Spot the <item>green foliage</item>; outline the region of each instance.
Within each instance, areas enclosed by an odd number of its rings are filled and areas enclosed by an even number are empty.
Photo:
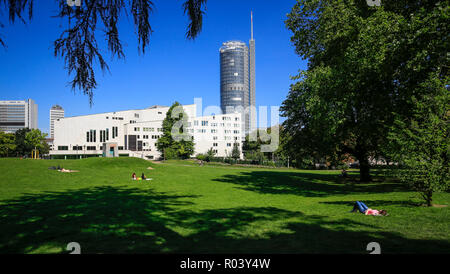
[[[28,128],[22,128],[24,129],[20,129],[15,132],[16,152],[19,156],[21,156],[28,155],[34,147],[30,146],[26,141],[26,135],[32,130]]]
[[[0,156],[3,157],[7,157],[13,155],[16,148],[15,137],[15,135],[11,133],[5,133],[1,131],[0,132]]]
[[[411,103],[413,107],[412,115],[407,117],[398,115],[389,137],[391,144],[387,149],[391,158],[399,164],[395,171],[395,175],[412,186],[416,190],[420,193],[428,206],[432,206],[433,193],[437,191],[448,191],[450,188],[450,169],[449,165],[450,153],[450,96],[448,91],[436,77],[432,77],[429,81],[421,86],[421,90],[425,91],[429,89],[433,90],[433,94],[426,92],[419,98],[415,97],[411,98]]]
[[[241,154],[239,147],[239,146],[236,142],[235,144],[234,142],[233,147],[231,154],[231,157],[236,160],[240,158]]]
[[[47,135],[46,133],[42,133],[39,129],[33,129],[25,134],[25,145],[34,149],[35,148],[39,150],[40,150],[44,147],[45,139]]]
[[[206,161],[206,156],[207,155],[203,154],[200,153],[196,155],[196,159],[200,160],[201,161]]]
[[[187,126],[188,117],[179,103],[175,102],[171,107],[167,113],[162,125],[163,125],[163,135],[157,140],[156,145],[157,149],[163,154],[164,159],[186,159],[190,157],[194,152],[194,144],[192,140],[194,138],[189,134],[187,133],[185,129]]]
[[[360,176],[362,181],[370,180],[368,157],[382,156],[390,129],[394,122],[396,113],[407,117],[411,110],[409,99],[418,91],[417,87],[424,83],[431,72],[437,72],[437,77],[442,80],[448,73],[447,51],[449,47],[448,36],[448,18],[450,7],[441,1],[429,1],[425,4],[418,5],[416,1],[383,1],[381,7],[369,7],[364,1],[348,0],[298,0],[288,17],[286,25],[293,33],[292,40],[297,53],[308,60],[308,71],[302,71],[295,79],[299,81],[292,85],[288,96],[281,109],[283,116],[287,118],[283,125],[289,136],[287,146],[296,153],[295,159],[311,157],[316,161],[338,162],[344,155],[350,155],[359,160],[361,168]]]
[[[254,161],[262,163],[263,161],[267,160],[267,159],[263,152],[259,151],[247,151],[245,154],[245,159],[248,160]]]
[[[208,162],[209,162],[213,159],[216,154],[216,153],[213,148],[210,148],[207,152],[205,156],[205,160]]]

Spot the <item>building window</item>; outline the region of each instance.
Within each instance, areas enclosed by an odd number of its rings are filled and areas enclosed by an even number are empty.
[[[217,140],[219,138],[217,136],[213,136],[213,140]]]
[[[216,147],[218,146],[218,143],[213,143],[213,146]]]
[[[194,126],[198,126],[198,121],[196,119],[194,122]]]
[[[118,149],[119,150],[124,150],[124,147],[123,146],[119,146]]]
[[[67,151],[68,150],[68,146],[58,146],[58,150]]]
[[[202,126],[208,126],[208,121],[202,121]]]
[[[217,133],[217,130],[215,129],[211,129],[211,133]]]
[[[139,114],[135,113],[134,116],[135,118],[139,118]]]

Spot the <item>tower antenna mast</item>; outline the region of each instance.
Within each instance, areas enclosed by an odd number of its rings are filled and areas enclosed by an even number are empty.
[[[251,40],[255,40],[253,38],[253,14],[251,10]]]

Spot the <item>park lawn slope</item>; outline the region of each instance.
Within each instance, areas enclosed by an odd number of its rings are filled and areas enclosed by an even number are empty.
[[[338,171],[281,170],[273,169],[199,165],[186,161],[173,161],[158,164],[135,158],[90,158],[79,160],[36,160],[0,159],[0,253],[63,253],[68,242],[79,242],[83,253],[366,253],[367,243],[375,241],[381,244],[382,253],[448,253],[450,249],[450,221],[449,208],[428,208],[420,206],[418,195],[399,183],[384,181],[363,184],[341,181]],[[388,210],[390,217],[365,216],[358,213],[349,213],[355,200],[364,201],[369,207]],[[449,205],[450,193],[437,193],[433,203]],[[67,169],[80,170],[76,173],[61,173],[47,168],[59,165]],[[131,181],[133,171],[139,176],[144,172],[153,181]]]

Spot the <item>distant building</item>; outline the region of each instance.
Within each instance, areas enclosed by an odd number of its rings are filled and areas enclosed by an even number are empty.
[[[15,133],[17,130],[25,128],[36,129],[38,128],[38,105],[31,99],[26,100],[18,100],[0,101],[0,130],[9,133]]]
[[[56,119],[54,123],[54,129],[53,150],[49,153],[54,157],[69,156],[78,158],[92,156],[115,157],[122,155],[149,159],[158,159],[162,156],[155,146],[156,142],[163,134],[162,123],[170,107],[154,106],[147,109],[129,110]],[[199,153],[205,153],[212,148],[218,157],[230,156],[234,145],[237,144],[242,153],[243,136],[242,131],[241,114],[232,114],[203,116],[197,117],[196,104],[182,106],[188,117],[186,132],[192,136],[195,145],[194,150],[194,156]]]
[[[220,87],[221,109],[224,114],[233,113],[241,113],[244,120],[243,129],[246,134],[255,129],[256,125],[253,118],[251,119],[250,112],[255,105],[255,41],[253,38],[253,16],[251,13],[251,39],[249,42],[249,49],[245,43],[237,40],[225,42],[220,49]],[[251,125],[251,120],[254,122]]]
[[[50,138],[53,139],[54,137],[54,121],[61,118],[64,118],[64,110],[61,106],[57,105],[54,105],[50,110]]]

